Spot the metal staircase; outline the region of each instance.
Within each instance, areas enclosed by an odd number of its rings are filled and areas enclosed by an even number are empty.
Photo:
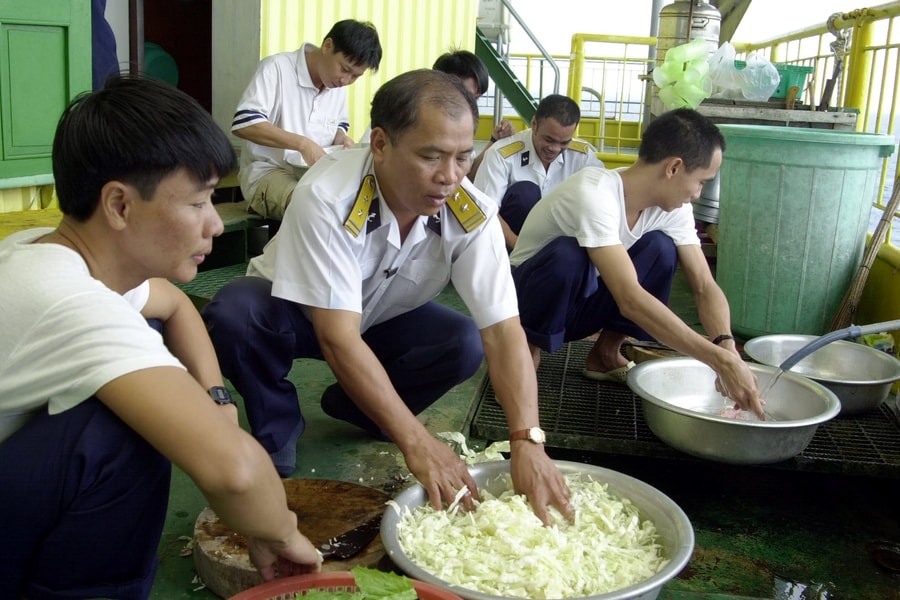
[[[486,65],[490,76],[512,106],[526,123],[530,123],[535,113],[538,102],[530,93],[512,71],[507,63],[500,55],[497,50],[480,29],[476,27],[475,53]]]

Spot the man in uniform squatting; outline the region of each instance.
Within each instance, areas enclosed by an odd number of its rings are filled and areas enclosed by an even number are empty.
[[[499,215],[507,246],[511,250],[528,213],[538,200],[571,175],[586,166],[603,166],[589,142],[572,138],[580,120],[580,109],[573,99],[555,93],[542,99],[531,122],[531,127],[493,144],[483,152],[483,158],[473,181],[476,187],[500,205]]]
[[[511,471],[516,491],[525,494],[539,519],[548,524],[550,504],[571,517],[566,481],[545,452],[539,427],[536,376],[517,312],[517,302],[495,204],[467,181],[478,111],[474,99],[457,77],[427,69],[404,73],[383,85],[374,96],[371,112],[372,134],[369,147],[342,151],[320,159],[299,182],[277,234],[248,268],[248,276],[224,286],[203,311],[225,376],[242,395],[253,434],[268,451],[283,478],[295,471],[298,439],[306,428],[294,384],[286,378],[296,357],[325,359],[338,381],[324,391],[321,402],[324,412],[398,445],[412,474],[423,484],[435,508],[452,501],[462,487],[478,492],[464,462],[445,444],[432,436],[415,416],[457,384],[473,376],[486,356],[489,373],[511,431]],[[450,281],[471,311],[471,318],[433,301]]]

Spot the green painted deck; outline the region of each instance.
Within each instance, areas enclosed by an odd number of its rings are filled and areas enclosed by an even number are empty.
[[[900,542],[900,479],[894,476],[801,471],[796,469],[723,465],[701,460],[646,455],[639,450],[549,449],[553,457],[601,465],[647,481],[674,499],[692,520],[697,542],[691,562],[660,594],[660,600],[735,600],[749,598],[806,598],[872,600],[900,599],[900,578],[880,569],[870,557],[868,544],[879,539]],[[292,372],[308,427],[297,446],[298,466],[294,476],[336,479],[368,485],[392,494],[410,482],[401,456],[394,445],[376,440],[344,423],[329,418],[319,409],[319,395],[334,379],[325,363],[300,359]],[[191,535],[196,517],[207,504],[192,482],[175,469],[168,516],[160,549],[161,562],[152,598],[161,600],[217,598],[195,580],[192,559],[180,555]],[[420,416],[431,432],[462,431],[480,448],[487,440],[474,438],[469,434],[485,375],[484,366],[475,377],[454,389]],[[678,276],[669,304],[690,324],[700,327],[685,280]],[[438,300],[461,309],[459,299],[450,288]]]

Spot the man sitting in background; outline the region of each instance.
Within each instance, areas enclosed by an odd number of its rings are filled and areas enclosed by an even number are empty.
[[[510,257],[519,300],[520,314],[537,368],[541,349],[553,353],[566,342],[600,333],[587,358],[583,374],[591,379],[624,383],[630,366],[619,350],[627,334],[642,339],[651,337],[710,366],[717,374],[718,390],[744,408],[763,416],[755,377],[739,355],[730,332],[730,314],[727,300],[713,278],[696,233],[691,200],[700,196],[703,185],[714,177],[721,164],[725,141],[717,127],[707,118],[688,108],[663,114],[651,122],[642,137],[637,162],[621,171],[587,167],[568,179],[536,204],[524,223],[516,246]],[[694,331],[666,306],[675,270],[679,262],[692,289],[702,323],[712,341]]]
[[[148,598],[158,563],[157,553],[168,504],[172,461],[194,480],[222,521],[249,538],[250,558],[264,578],[320,569],[321,560],[315,548],[298,531],[296,514],[288,509],[283,486],[264,449],[238,426],[237,411],[225,387],[204,323],[187,296],[167,280],[190,282],[224,226],[210,200],[218,180],[234,170],[236,159],[229,140],[204,109],[182,92],[155,80],[111,78],[102,90],[77,98],[62,114],[52,148],[53,175],[63,217],[58,227],[22,231],[0,241],[0,532],[0,598]]]
[[[307,42],[296,51],[277,54],[263,58],[236,108],[231,131],[243,140],[239,177],[242,195],[249,201],[250,209],[264,217],[280,220],[302,173],[325,154],[325,146],[351,147],[354,141],[347,134],[350,126],[346,87],[354,82],[368,69],[378,70],[383,50],[373,24],[344,19],[336,23],[326,35],[320,48]]]
[[[595,149],[587,142],[572,138],[580,120],[580,109],[573,100],[565,96],[553,94],[546,97],[539,103],[530,128],[492,145],[486,152],[474,180],[474,185],[500,204],[500,219],[507,247],[512,249],[527,214],[539,199],[571,175],[586,166],[604,166],[597,157]]]

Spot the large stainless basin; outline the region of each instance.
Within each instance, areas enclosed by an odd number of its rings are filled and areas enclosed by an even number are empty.
[[[715,390],[715,371],[693,358],[675,357],[652,360],[641,363],[629,371],[627,384],[641,398],[644,417],[651,431],[665,443],[685,453],[711,460],[735,464],[762,464],[778,462],[794,457],[805,449],[820,425],[838,414],[841,407],[835,394],[823,386],[808,379],[788,372],[782,375],[770,394],[765,407],[776,421],[743,420],[719,415],[733,405]],[[757,377],[761,389],[778,372],[776,368],[750,363],[750,368]]]

